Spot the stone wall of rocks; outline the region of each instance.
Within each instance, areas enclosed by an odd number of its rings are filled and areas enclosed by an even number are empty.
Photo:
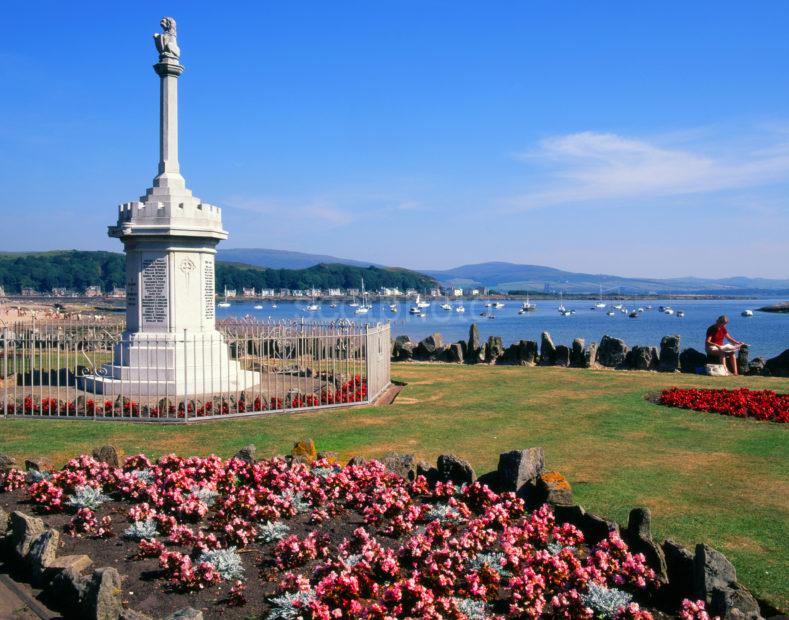
[[[390,453],[381,461],[392,472],[409,479],[423,474],[431,484],[450,481],[458,485],[479,481],[497,492],[513,491],[526,502],[527,507],[536,508],[547,502],[552,508],[558,522],[572,524],[582,531],[587,542],[594,544],[608,537],[610,531],[616,531],[634,553],[643,553],[661,583],[654,600],[657,607],[677,609],[683,599],[704,600],[710,614],[728,620],[762,620],[763,616],[758,602],[746,588],[738,583],[735,568],[722,553],[705,544],[698,544],[691,550],[670,539],[661,542],[654,539],[651,529],[651,511],[643,506],[631,510],[627,524],[623,525],[587,511],[573,500],[572,487],[561,473],[545,469],[544,449],[536,447],[500,453],[497,469],[477,477],[473,468],[468,462],[453,454],[439,455],[435,466],[423,461],[417,461],[414,454]]]
[[[444,343],[440,333],[435,333],[418,342],[414,342],[407,336],[399,336],[392,342],[391,361],[423,361],[468,364],[492,364],[556,366],[583,368],[607,368],[621,370],[647,370],[663,372],[702,373],[708,361],[705,353],[692,348],[681,349],[679,335],[663,336],[659,348],[635,345],[631,348],[623,340],[604,335],[599,343],[592,342],[587,345],[583,339],[575,339],[570,346],[554,344],[549,332],[543,332],[540,343],[524,339],[505,347],[501,337],[491,336],[485,342],[481,341],[477,324],[471,324],[467,341]],[[783,377],[789,377],[789,349],[771,359],[756,358],[750,361],[748,346],[741,348],[738,355],[738,367],[741,374]]]

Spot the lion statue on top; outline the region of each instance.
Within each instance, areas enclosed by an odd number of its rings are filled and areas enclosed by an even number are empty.
[[[158,33],[153,35],[156,47],[160,55],[160,60],[168,58],[178,60],[180,56],[180,50],[177,43],[176,32],[176,21],[171,17],[163,17],[160,23],[164,33]]]

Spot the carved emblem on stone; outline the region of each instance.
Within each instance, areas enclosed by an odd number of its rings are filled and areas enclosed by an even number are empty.
[[[177,43],[176,32],[176,21],[171,17],[163,17],[160,24],[164,32],[153,35],[156,47],[160,55],[160,60],[171,59],[178,60],[180,56],[180,50]]]
[[[188,275],[196,269],[195,263],[189,258],[185,258],[180,261],[179,267],[184,274]]]

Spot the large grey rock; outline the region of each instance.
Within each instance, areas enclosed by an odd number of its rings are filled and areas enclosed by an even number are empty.
[[[646,346],[639,346],[635,346],[628,352],[627,359],[629,367],[635,370],[652,370],[656,365],[653,359],[653,349]]]
[[[462,363],[465,357],[461,343],[454,343],[449,346],[447,353],[447,361],[454,363]]]
[[[683,599],[693,597],[694,553],[672,540],[668,539],[664,541],[661,547],[666,561],[668,584],[665,591],[669,594],[670,600],[676,604]]]
[[[490,363],[494,363],[503,356],[505,351],[502,338],[499,336],[490,336],[488,339],[486,349],[486,362]]]
[[[764,374],[766,363],[766,359],[758,357],[750,361],[748,369],[743,369],[742,372],[751,375],[760,375]]]
[[[80,618],[84,617],[83,611],[81,607],[81,602],[85,592],[89,580],[79,572],[70,568],[66,568],[58,573],[53,579],[48,589],[48,595],[53,601],[57,601],[59,611],[62,611],[66,617]]]
[[[9,529],[9,525],[10,515],[0,506],[0,539],[5,537]]]
[[[727,587],[716,588],[712,591],[711,598],[709,605],[709,611],[711,615],[718,615],[725,620],[738,617],[747,618],[759,617],[760,611],[758,603],[749,591],[741,585],[735,583]]]
[[[469,359],[473,364],[479,361],[479,355],[482,348],[479,329],[476,323],[472,323],[469,329],[469,335],[466,354]]]
[[[660,345],[660,356],[658,370],[665,372],[674,372],[680,369],[680,362],[679,358],[680,352],[680,336],[676,335],[662,337]]]
[[[519,360],[523,363],[529,365],[536,364],[538,357],[538,347],[536,341],[526,340],[521,340],[519,343]]]
[[[365,457],[359,456],[354,456],[348,461],[347,466],[363,466],[369,461]]]
[[[570,366],[578,368],[585,367],[585,341],[581,338],[577,338],[573,340],[570,356]]]
[[[645,557],[647,563],[655,572],[657,577],[662,583],[666,583],[668,579],[666,559],[662,548],[653,540],[651,530],[651,511],[645,507],[631,509],[627,528],[622,533],[623,538],[634,553],[642,553]]]
[[[256,457],[256,446],[253,444],[249,444],[238,451],[234,456],[234,458],[241,460],[247,463],[251,464],[255,463]]]
[[[681,372],[686,373],[700,373],[704,371],[707,363],[707,357],[705,353],[700,352],[693,348],[685,348],[680,355],[679,361]]]
[[[555,471],[543,472],[537,479],[535,486],[535,507],[547,502],[553,506],[569,506],[573,505],[572,487],[563,475]]]
[[[433,486],[439,479],[439,473],[437,468],[432,466],[428,462],[419,460],[416,465],[416,476],[424,476],[429,485]]]
[[[621,368],[625,366],[628,349],[623,340],[604,335],[601,340],[597,350],[597,355],[596,360],[600,365],[610,368]]]
[[[763,374],[775,377],[789,377],[789,349],[785,349],[782,353],[775,357],[767,360],[765,363]]]
[[[416,473],[416,462],[414,454],[399,453],[391,452],[386,455],[382,460],[383,465],[390,471],[408,480],[414,480]]]
[[[471,465],[466,461],[452,454],[441,455],[437,458],[437,467],[439,479],[446,482],[450,481],[457,485],[470,484],[476,479],[476,475]]]
[[[84,555],[74,555],[58,556],[52,559],[44,571],[42,582],[46,583],[52,580],[60,572],[68,569],[77,574],[87,571],[92,565],[91,557]]]
[[[435,333],[420,341],[416,349],[415,353],[419,358],[429,359],[439,354],[443,349],[443,343],[441,333]]]
[[[737,356],[737,362],[738,370],[740,374],[747,374],[749,369],[749,349],[748,345],[743,345],[740,349]]]
[[[34,540],[40,536],[44,531],[44,522],[39,518],[33,517],[19,511],[15,511],[11,513],[9,524],[10,543],[14,551],[19,559],[25,559]]]
[[[48,529],[41,534],[31,543],[29,551],[26,557],[27,564],[35,583],[40,584],[48,567],[52,564],[56,557],[58,548],[60,535],[58,531],[53,529]]]
[[[559,345],[555,347],[554,361],[554,365],[564,367],[569,367],[570,363],[571,351],[567,346],[563,345]]]
[[[92,453],[93,458],[101,462],[103,462],[113,467],[119,467],[119,459],[117,451],[115,447],[109,445],[105,445],[94,449]]]
[[[392,358],[397,361],[404,361],[412,359],[416,346],[407,335],[401,335],[396,338],[393,345]]]
[[[595,366],[597,357],[597,348],[598,346],[596,342],[591,342],[585,352],[584,357],[584,361],[583,368],[591,368]]]
[[[497,471],[498,471],[503,490],[518,492],[528,483],[541,475],[544,469],[544,453],[542,448],[536,447],[523,450],[514,450],[500,454]]]
[[[705,544],[698,544],[695,550],[693,580],[694,596],[699,599],[703,599],[709,603],[711,599],[712,593],[715,588],[725,588],[737,582],[736,571],[734,567],[723,554]]]
[[[121,586],[121,576],[114,567],[104,567],[96,570],[86,583],[83,594],[80,601],[84,616],[88,620],[118,620],[122,611]]]
[[[544,330],[541,335],[540,360],[540,365],[553,365],[554,363],[556,352],[556,348],[552,340],[550,333]]]

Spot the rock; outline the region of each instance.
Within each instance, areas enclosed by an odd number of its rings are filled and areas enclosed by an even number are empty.
[[[9,524],[10,536],[10,543],[19,559],[24,559],[27,555],[34,540],[40,536],[44,531],[44,523],[40,518],[32,517],[18,511],[11,512]]]
[[[628,353],[627,358],[628,366],[635,370],[651,370],[655,366],[652,355],[652,348],[645,346],[634,346]]]
[[[653,540],[651,532],[651,512],[647,507],[631,509],[627,528],[622,533],[622,537],[634,553],[643,553],[648,564],[655,572],[658,579],[664,584],[668,581],[666,560],[662,548]]]
[[[479,355],[482,348],[478,327],[476,323],[472,323],[469,329],[469,337],[468,339],[466,355],[470,362],[475,363],[478,361]]]
[[[9,529],[9,525],[10,515],[0,506],[0,539],[5,537]]]
[[[728,587],[722,588],[715,588],[712,593],[709,605],[709,613],[719,616],[725,620],[736,618],[747,618],[760,617],[760,609],[758,603],[749,591],[741,585],[735,583]]]
[[[386,455],[382,460],[383,465],[390,471],[408,480],[414,480],[416,473],[416,463],[414,454],[397,453],[391,452]]]
[[[313,462],[317,457],[317,453],[314,442],[310,437],[299,441],[295,443],[291,451],[291,457],[294,459],[302,459],[309,464]]]
[[[447,353],[447,361],[454,363],[463,363],[465,355],[464,357],[463,349],[461,343],[454,343],[449,346]]]
[[[87,582],[81,600],[81,606],[86,620],[118,620],[122,611],[121,588],[121,580],[120,575],[114,567],[104,567],[96,570]]]
[[[789,377],[789,349],[785,349],[782,353],[775,357],[767,360],[764,367],[764,374],[769,374],[769,376],[778,377]]]
[[[43,581],[48,582],[55,578],[58,573],[65,570],[70,570],[77,574],[82,573],[87,570],[92,566],[92,561],[90,557],[86,555],[67,555],[54,557],[44,571]]]
[[[552,340],[550,333],[544,330],[541,335],[540,360],[540,365],[553,365],[556,353],[556,348]]]
[[[501,477],[498,471],[495,470],[481,475],[478,477],[477,482],[482,485],[487,487],[495,493],[500,493],[504,491]]]
[[[416,465],[416,475],[425,477],[429,485],[434,485],[439,479],[439,473],[437,468],[424,461],[419,461]]]
[[[678,603],[683,599],[693,597],[694,553],[670,539],[664,541],[661,547],[666,561],[668,585],[667,586],[672,602]]]
[[[498,468],[503,490],[518,492],[529,482],[535,479],[542,474],[544,467],[544,453],[542,448],[536,447],[523,450],[515,450],[499,454]]]
[[[450,481],[457,485],[470,484],[476,479],[476,475],[470,464],[466,461],[452,454],[442,455],[437,458],[437,467],[439,479],[445,482]]]
[[[15,459],[5,454],[0,454],[0,472],[5,472],[15,467],[16,461]]]
[[[524,340],[520,340],[518,344],[518,359],[521,364],[528,365],[532,365],[536,363],[538,358],[538,347],[536,341]]]
[[[737,356],[737,364],[738,370],[740,374],[747,374],[749,369],[749,349],[748,345],[743,345],[740,349]]]
[[[496,360],[504,355],[504,347],[502,338],[498,336],[490,336],[488,339],[486,349],[486,357],[485,361],[489,363],[495,363]]]
[[[240,449],[233,457],[234,458],[241,460],[249,464],[254,464],[256,459],[256,447],[254,444],[250,444]]]
[[[711,599],[712,593],[715,588],[725,588],[736,582],[736,571],[734,567],[723,554],[704,544],[698,544],[695,549],[693,579],[693,591],[696,598],[705,600],[708,604]]]
[[[25,470],[28,471],[34,470],[39,471],[47,471],[51,469],[51,464],[45,459],[26,459],[25,462]]]
[[[676,372],[680,367],[679,352],[680,354],[680,337],[676,335],[662,337],[660,345],[660,354],[658,370],[662,372]]]
[[[431,358],[441,352],[443,345],[442,338],[440,333],[435,333],[420,341],[415,352],[418,357],[423,358]]]
[[[203,620],[203,612],[190,607],[188,607],[179,610],[168,616],[162,620]]]
[[[26,557],[27,564],[33,578],[34,583],[40,584],[47,568],[51,565],[57,554],[60,534],[57,530],[49,529],[40,534],[31,544],[29,551]]]
[[[573,340],[570,356],[570,366],[577,368],[581,368],[585,366],[585,341],[581,338],[577,338]]]
[[[612,368],[621,368],[625,366],[626,358],[628,349],[623,340],[604,335],[602,338],[596,354],[596,362],[605,367]]]
[[[751,360],[747,370],[743,369],[742,372],[745,372],[749,375],[763,375],[766,364],[765,358],[758,357]]]
[[[152,617],[144,613],[124,608],[121,613],[119,620],[154,620]]]
[[[502,357],[497,361],[500,363],[507,363],[511,364],[520,365],[519,356],[519,347],[518,343],[513,343],[506,348]]]
[[[707,355],[692,348],[685,348],[680,355],[679,362],[681,372],[686,373],[693,373],[700,374],[704,372],[707,362]]]
[[[588,348],[585,353],[584,358],[584,368],[591,368],[595,366],[597,357],[597,343],[591,342]]]
[[[569,367],[570,363],[571,351],[567,346],[563,345],[558,345],[555,350],[554,359],[554,365],[564,367]]]
[[[338,454],[333,451],[318,451],[316,456],[318,460],[326,460],[332,465],[338,462]]]
[[[369,460],[364,457],[358,456],[354,456],[348,461],[347,466],[364,466]]]
[[[407,335],[400,335],[395,340],[393,346],[392,358],[397,361],[405,361],[413,358],[413,353],[416,346]]]
[[[118,453],[115,447],[107,445],[93,449],[92,454],[93,458],[99,461],[107,464],[114,468],[119,467],[119,460]]]
[[[554,506],[570,506],[573,504],[572,487],[563,475],[555,470],[542,473],[537,479],[536,486],[536,493],[540,503],[548,503]]]
[[[78,572],[67,568],[58,573],[52,580],[47,592],[49,598],[53,601],[57,602],[58,609],[63,612],[66,617],[84,618],[81,606],[81,600],[84,594],[88,581],[88,579]]]
[[[595,544],[607,538],[611,532],[619,533],[619,527],[616,522],[610,521],[586,511],[577,527],[584,533],[585,540],[590,544]]]

